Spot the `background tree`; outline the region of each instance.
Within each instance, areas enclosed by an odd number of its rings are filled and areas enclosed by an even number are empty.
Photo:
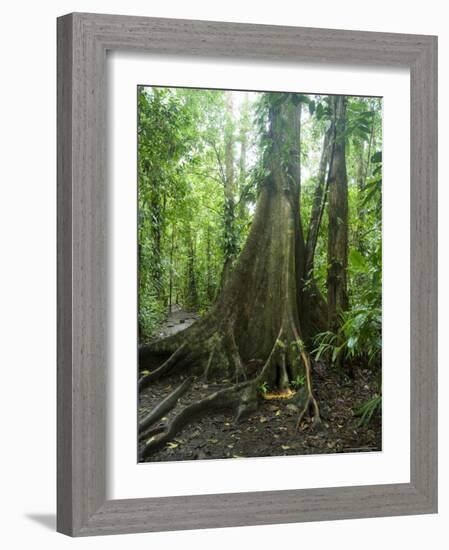
[[[235,157],[235,132],[233,114],[233,101],[231,92],[226,92],[226,113],[224,135],[224,153],[225,161],[222,173],[224,192],[224,203],[223,214],[224,218],[223,247],[224,262],[223,266],[221,283],[224,285],[228,279],[238,252],[236,229],[236,211],[235,196],[236,192]],[[218,155],[219,163],[220,159]]]
[[[346,98],[342,96],[335,96],[331,99],[332,113],[334,119],[332,153],[329,174],[328,228],[328,273],[327,282],[328,324],[331,329],[336,329],[338,325],[338,314],[348,309],[347,280],[348,248],[348,187],[346,161]]]

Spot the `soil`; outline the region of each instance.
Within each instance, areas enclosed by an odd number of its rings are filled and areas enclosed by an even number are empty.
[[[147,458],[147,462],[296,455],[381,451],[381,416],[374,416],[369,426],[359,426],[359,419],[354,412],[376,393],[376,381],[370,369],[355,368],[353,377],[349,377],[340,369],[331,368],[322,363],[313,364],[313,382],[315,395],[319,404],[322,423],[318,428],[313,428],[308,421],[304,421],[297,432],[296,427],[299,410],[285,399],[263,399],[262,394],[258,411],[236,424],[232,411],[217,411],[196,419],[175,436],[173,440]],[[185,379],[184,375],[178,374],[155,382],[141,392],[139,399],[139,419],[150,411]],[[161,424],[168,421],[187,405],[231,384],[229,380],[214,380],[206,382],[197,375],[186,393],[180,398],[175,408],[162,419]],[[159,332],[164,333],[168,327],[172,334],[186,328],[186,319],[194,323],[196,316],[177,310],[171,314]],[[184,322],[175,322],[178,318]]]

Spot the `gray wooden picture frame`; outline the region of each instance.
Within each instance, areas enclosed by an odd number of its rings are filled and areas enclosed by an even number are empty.
[[[57,530],[75,536],[220,527],[432,513],[437,511],[437,37],[429,36],[334,30],[74,13],[58,18],[58,445]],[[106,54],[107,50],[134,50],[140,52],[286,61],[301,61],[409,67],[411,76],[411,365],[411,483],[361,486],[116,500],[106,500],[106,466],[107,288],[107,251],[106,112]]]

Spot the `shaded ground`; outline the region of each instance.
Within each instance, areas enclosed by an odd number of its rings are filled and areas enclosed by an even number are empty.
[[[381,419],[376,417],[369,427],[358,427],[359,419],[354,416],[354,410],[374,395],[376,388],[374,377],[369,370],[357,369],[354,380],[322,364],[314,365],[313,373],[315,394],[320,406],[322,426],[314,431],[305,421],[299,431],[295,431],[298,409],[292,404],[283,399],[269,400],[262,399],[258,411],[239,423],[234,423],[234,417],[229,411],[216,412],[202,418],[195,419],[191,425],[186,427],[169,443],[152,454],[146,461],[166,461],[271,456],[377,451],[381,450]],[[178,374],[153,383],[141,392],[139,399],[139,419],[147,413],[183,381],[185,376]],[[186,405],[226,386],[226,381],[212,381],[205,383],[201,377],[196,377],[186,394],[180,398],[176,407],[161,422],[168,421]],[[170,315],[168,321],[161,329],[162,334],[178,332],[193,322],[198,317],[178,310]]]

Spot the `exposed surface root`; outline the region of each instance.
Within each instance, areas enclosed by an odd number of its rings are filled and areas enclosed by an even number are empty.
[[[229,361],[233,368],[233,375],[236,383],[243,380],[246,380],[247,378],[242,362],[238,348],[236,343],[233,329],[231,329],[228,334],[229,346],[228,345],[229,353]]]
[[[192,377],[188,377],[173,391],[164,399],[151,411],[139,422],[139,433],[140,433],[149,427],[161,418],[176,405],[180,397],[186,393],[192,381]]]
[[[206,366],[204,370],[203,377],[205,382],[207,382],[209,378],[210,369],[212,364],[212,361],[214,357],[215,352],[215,348],[210,352],[209,357]]]
[[[354,410],[369,399],[377,389],[378,383],[375,373],[365,367],[357,369],[355,382],[350,381],[346,375],[324,364],[317,366],[311,361],[315,397],[320,407],[321,425],[319,430],[313,429],[307,419],[303,420],[299,433],[295,431],[298,416],[304,405],[304,399],[307,393],[304,385],[296,392],[291,391],[291,398],[265,399],[259,387],[258,409],[242,421],[235,423],[235,409],[229,408],[207,412],[188,424],[167,444],[161,446],[145,459],[145,463],[186,461],[216,459],[236,459],[242,457],[268,457],[310,455],[382,450],[382,440],[380,415],[375,417],[372,423],[366,426],[359,426],[359,417],[354,416]],[[202,399],[211,393],[227,387],[225,382],[213,376],[206,385],[200,374],[194,378],[189,390],[166,416],[167,420],[159,420],[147,434],[141,438],[139,448],[152,436],[166,429],[166,424],[188,404]],[[139,400],[139,418],[143,418],[152,409],[181,382],[180,375],[175,374],[154,382],[141,393]]]
[[[313,393],[312,387],[311,374],[311,370],[310,361],[308,356],[305,352],[303,348],[301,348],[300,352],[305,366],[306,382],[305,390],[306,392],[304,405],[299,415],[296,426],[296,431],[298,431],[306,413],[312,411],[313,425],[315,427],[321,424],[320,414],[318,405]]]
[[[143,376],[139,380],[139,390],[143,389],[147,385],[152,381],[165,375],[169,374],[174,366],[183,355],[187,344],[185,342],[179,346],[165,362],[156,369]]]
[[[173,419],[165,428],[162,432],[154,435],[148,439],[139,454],[141,461],[155,450],[161,446],[169,442],[182,428],[200,415],[212,410],[227,408],[234,408],[242,401],[242,397],[247,396],[247,392],[244,391],[250,383],[242,383],[215,392],[203,399],[187,406],[177,415]]]
[[[310,361],[295,326],[287,330],[282,326],[268,356],[259,372],[248,381],[246,371],[247,365],[243,363],[232,327],[224,332],[216,333],[199,341],[194,345],[188,344],[189,340],[184,341],[160,367],[142,377],[139,381],[140,390],[152,381],[170,374],[187,362],[203,367],[202,376],[207,381],[213,368],[225,373],[235,380],[234,384],[211,394],[184,407],[168,424],[156,426],[154,424],[175,407],[180,396],[186,392],[192,379],[187,379],[147,414],[139,424],[140,460],[144,460],[157,449],[170,442],[177,433],[199,416],[218,409],[232,409],[235,414],[235,420],[240,421],[257,410],[261,386],[277,387],[283,395],[290,393],[291,399],[300,411],[296,427],[298,429],[306,414],[312,413],[313,425],[320,423],[320,417],[318,405],[312,390],[311,370]],[[293,394],[290,387],[292,380],[301,372],[305,382],[301,390]]]
[[[160,424],[153,427],[151,427],[147,429],[142,432],[139,432],[139,440],[146,440],[157,434],[162,433],[165,429],[165,425],[161,423]]]
[[[306,401],[302,410],[299,415],[296,425],[296,431],[300,431],[299,430],[301,423],[305,416],[307,412],[313,411],[312,415],[313,421],[313,426],[317,426],[321,424],[321,422],[318,405],[316,400],[312,394],[306,397]]]

